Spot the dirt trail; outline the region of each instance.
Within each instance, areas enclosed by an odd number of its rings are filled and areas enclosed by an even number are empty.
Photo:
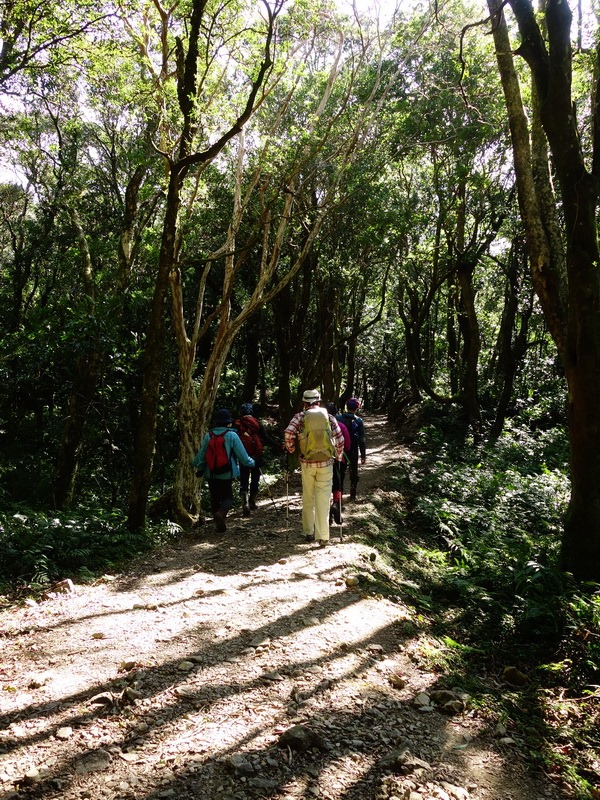
[[[413,699],[438,680],[417,658],[423,640],[406,636],[409,610],[400,603],[363,596],[351,579],[377,555],[354,539],[358,531],[378,518],[372,503],[389,465],[408,455],[389,442],[392,435],[383,417],[366,417],[368,461],[362,469],[358,502],[345,506],[343,542],[332,527],[334,546],[323,549],[301,542],[299,475],[290,481],[289,508],[275,486],[272,499],[264,490],[252,519],[241,518],[239,508],[228,520],[227,534],[214,534],[212,525],[120,575],[2,613],[0,627],[0,798],[189,798],[218,800],[254,798],[352,800],[411,798],[522,800],[560,796],[552,786],[527,774],[514,743],[502,742],[492,724],[468,712],[450,717],[418,710]],[[312,749],[302,751],[303,744],[279,747],[282,734],[294,725],[306,725],[314,737]]]

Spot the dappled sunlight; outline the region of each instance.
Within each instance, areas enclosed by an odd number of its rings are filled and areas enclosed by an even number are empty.
[[[250,520],[232,513],[226,536],[217,536],[208,525],[152,557],[138,561],[126,575],[104,576],[101,582],[11,612],[9,637],[0,640],[12,672],[1,672],[0,778],[9,789],[33,788],[37,796],[59,793],[70,800],[87,796],[134,797],[138,800],[244,797],[304,798],[324,796],[336,800],[369,800],[403,795],[411,780],[386,765],[385,758],[410,756],[430,765],[431,792],[446,782],[474,786],[489,765],[488,798],[507,795],[529,800],[529,796],[515,794],[515,784],[484,723],[466,713],[449,719],[434,709],[424,714],[415,704],[416,695],[437,687],[436,659],[448,658],[442,642],[431,636],[412,609],[410,584],[399,574],[394,602],[368,592],[367,572],[376,567],[381,577],[389,570],[375,549],[357,542],[357,534],[381,523],[373,503],[379,502],[378,471],[397,460],[400,451],[376,440],[369,452],[371,471],[363,468],[357,501],[345,503],[343,528],[331,527],[332,546],[322,550],[300,539],[301,495],[292,488],[276,509],[268,497]],[[307,750],[280,744],[294,726],[310,731],[315,740]],[[370,419],[371,435],[385,436],[386,428]]]
[[[375,456],[384,455],[388,449],[387,445],[384,444],[378,447],[373,447],[369,448],[369,459],[371,459]],[[361,466],[361,471],[368,471],[372,469],[376,468],[377,464],[371,463],[368,459],[365,464]]]
[[[49,735],[57,725],[85,728],[96,725],[112,727],[118,735],[104,741],[106,734],[102,734],[103,746],[125,748],[121,751],[129,754],[128,765],[138,762],[149,763],[149,753],[159,749],[161,759],[192,753],[196,755],[210,751],[213,761],[241,747],[269,746],[264,742],[265,732],[285,720],[290,689],[282,686],[279,701],[271,699],[265,704],[262,698],[264,687],[259,671],[267,667],[273,668],[273,662],[277,660],[277,651],[267,650],[266,664],[254,654],[247,654],[248,660],[258,661],[252,679],[247,683],[229,684],[210,681],[214,671],[222,671],[225,680],[229,673],[226,663],[219,662],[195,669],[193,675],[182,677],[177,687],[158,688],[151,699],[140,699],[134,706],[121,709],[114,724],[115,709],[106,720],[96,719],[93,710],[81,715],[65,716],[63,707],[62,720],[36,727],[34,737],[24,736],[14,749],[13,756],[22,748]],[[323,691],[322,678],[324,674],[338,673],[336,678],[340,680],[364,667],[364,660],[359,658],[357,664],[335,669],[335,661],[348,660],[348,653],[315,660],[324,672],[316,677],[309,671],[309,676],[314,685],[306,691],[303,702]],[[331,614],[331,624],[357,625],[359,620],[352,608],[342,608]],[[287,659],[287,670],[302,674],[305,668],[316,665],[314,658],[307,664]],[[138,738],[135,745],[121,737],[124,719],[132,720],[131,733]],[[154,717],[155,709],[147,715],[145,709],[147,702],[153,704],[157,699],[161,700],[159,720]],[[226,728],[217,722],[211,722],[207,715],[221,713],[227,716]],[[371,625],[366,625],[362,615],[362,631],[375,639],[379,631]],[[87,698],[74,698],[61,691],[61,704],[79,702]],[[97,685],[88,687],[91,693],[109,688]],[[67,758],[52,774],[68,768]],[[360,634],[355,634],[353,643],[360,643]],[[164,670],[168,663],[157,665],[157,670]],[[199,734],[203,743],[200,747],[195,743]],[[201,762],[196,759],[191,769],[198,768]],[[46,711],[56,710],[56,701]],[[87,748],[87,756],[95,750]],[[238,644],[233,638],[228,644]],[[136,672],[144,673],[143,667]]]

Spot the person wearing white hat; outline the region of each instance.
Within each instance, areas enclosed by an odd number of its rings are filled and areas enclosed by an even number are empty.
[[[329,511],[334,459],[342,460],[344,451],[344,437],[336,419],[320,406],[321,396],[317,389],[309,389],[302,394],[303,410],[294,415],[284,432],[285,447],[290,454],[299,448],[302,474],[302,525],[305,538],[315,541],[322,547],[329,543]]]

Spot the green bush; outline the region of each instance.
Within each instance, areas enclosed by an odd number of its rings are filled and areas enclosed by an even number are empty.
[[[568,497],[569,485],[565,471],[566,447],[563,435],[556,431],[532,433],[526,430],[509,430],[494,446],[448,446],[438,441],[434,460],[424,455],[421,478],[416,488],[416,515],[422,529],[435,532],[448,553],[449,573],[485,588],[511,618],[505,620],[512,632],[517,625],[549,631],[558,629],[556,598],[560,594],[562,579],[556,567],[563,514]],[[424,450],[428,451],[432,432],[424,431]]]
[[[419,432],[417,458],[395,476],[390,496],[404,495],[403,513],[394,512],[387,501],[378,510],[387,517],[392,534],[385,543],[392,566],[403,577],[397,591],[403,603],[423,618],[428,641],[436,643],[438,653],[426,657],[428,667],[445,673],[440,678],[444,685],[470,686],[482,711],[511,721],[534,761],[562,780],[575,797],[592,798],[598,777],[597,753],[600,746],[600,587],[578,585],[560,569],[559,554],[563,520],[569,494],[567,437],[562,427],[546,428],[511,422],[500,439],[492,445],[477,445],[456,432],[456,427],[439,415]],[[527,676],[527,686],[514,690],[501,683],[504,669],[514,665]],[[499,682],[498,692],[478,675],[494,675]],[[419,591],[405,592],[408,577]],[[562,752],[567,741],[568,755]]]
[[[82,509],[69,513],[56,513],[50,516],[35,511],[25,510],[20,513],[0,515],[0,584],[5,587],[26,586],[43,586],[63,577],[89,576],[93,572],[103,571],[125,562],[137,554],[173,535],[172,526],[167,525],[151,529],[147,532],[133,534],[125,529],[122,518],[118,512]]]

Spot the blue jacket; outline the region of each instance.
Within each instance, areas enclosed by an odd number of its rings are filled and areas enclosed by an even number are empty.
[[[205,456],[210,436],[208,432],[204,436],[199,450],[193,460],[193,466],[202,471],[205,478],[224,479],[230,479],[239,477],[240,472],[239,467],[239,463],[250,468],[255,466],[255,461],[247,453],[240,438],[236,432],[228,427],[220,426],[210,429],[214,434],[221,434],[225,432],[224,442],[227,453],[230,459],[231,470],[219,475],[212,475],[206,463]]]

